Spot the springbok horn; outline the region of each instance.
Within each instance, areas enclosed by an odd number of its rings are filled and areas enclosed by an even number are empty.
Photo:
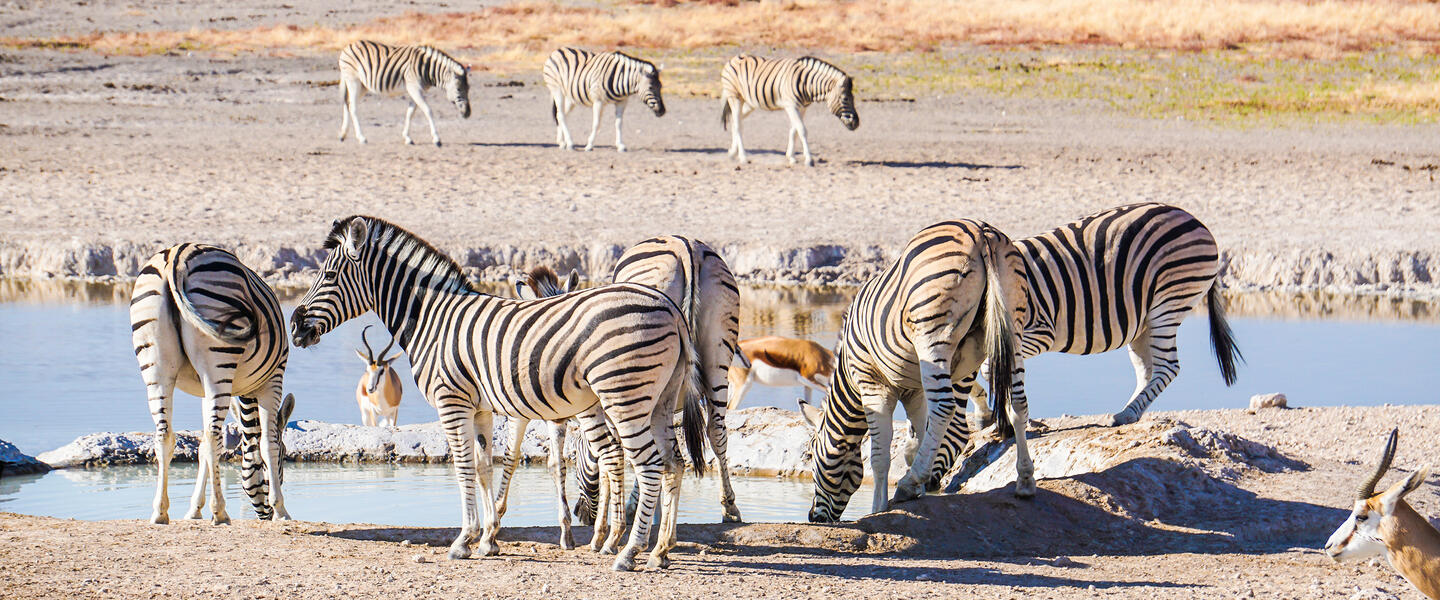
[[[1366,500],[1373,496],[1376,485],[1390,467],[1397,448],[1398,434],[1398,427],[1390,433],[1380,464],[1376,471],[1358,488],[1358,497],[1362,500]]]
[[[387,345],[378,355],[378,360],[385,360],[387,354],[390,349],[394,346],[395,342],[395,338],[392,334],[390,342]]]
[[[367,325],[362,331],[362,342],[364,345],[368,359],[373,362],[374,360],[374,353],[366,338],[366,334],[369,328],[374,325]]]

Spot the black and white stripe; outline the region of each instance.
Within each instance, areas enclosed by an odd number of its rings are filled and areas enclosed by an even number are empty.
[[[744,164],[747,160],[741,137],[741,122],[753,109],[784,110],[790,121],[786,155],[791,164],[795,164],[794,146],[797,137],[801,142],[806,165],[813,166],[814,162],[809,148],[807,131],[803,122],[804,111],[811,103],[823,103],[850,130],[856,129],[860,122],[854,103],[852,78],[830,63],[810,56],[794,59],[770,59],[742,54],[731,59],[722,70],[722,126],[731,127],[732,143],[728,153]]]
[[[232,254],[212,246],[188,243],[166,248],[152,257],[142,268],[134,286],[130,308],[134,349],[145,385],[157,438],[158,482],[151,521],[158,524],[168,523],[168,468],[174,452],[173,397],[175,388],[202,399],[204,415],[197,482],[187,518],[200,518],[207,487],[213,492],[213,522],[228,523],[218,465],[224,421],[233,397],[236,401],[242,439],[242,484],[259,518],[289,519],[281,494],[284,425],[293,407],[293,396],[281,397],[288,350],[281,309],[272,289]]]
[[[847,309],[836,351],[836,367],[825,409],[812,447],[815,493],[809,517],[814,522],[837,521],[863,478],[860,443],[869,435],[875,492],[871,510],[885,510],[894,409],[901,402],[917,431],[924,431],[908,473],[898,484],[896,502],[922,495],[932,480],[931,468],[943,437],[954,422],[955,405],[969,398],[974,374],[983,361],[989,363],[997,406],[1005,406],[1017,431],[1017,496],[1034,494],[1033,468],[1023,436],[1028,414],[1023,388],[1023,363],[1018,354],[1017,333],[1026,311],[1020,255],[1001,232],[983,223],[968,220],[937,223],[921,231],[907,245],[898,261],[862,287]]]
[[[1177,374],[1179,369],[1176,339],[1181,322],[1204,300],[1209,314],[1211,342],[1227,386],[1234,383],[1240,354],[1227,321],[1218,284],[1219,250],[1213,235],[1197,218],[1180,208],[1158,203],[1142,203],[1115,208],[1091,215],[1042,234],[1016,241],[1026,260],[1031,313],[1021,338],[1021,351],[1026,358],[1049,352],[1097,354],[1128,346],[1137,376],[1137,386],[1124,408],[1112,417],[1115,424],[1134,423]]]
[[[316,344],[325,332],[370,310],[374,312],[410,358],[416,382],[430,404],[436,406],[449,443],[462,497],[462,528],[450,549],[451,558],[465,558],[476,540],[483,555],[495,554],[497,529],[489,459],[494,414],[554,421],[580,415],[589,432],[597,418],[609,424],[636,474],[642,491],[637,524],[613,567],[632,570],[635,557],[649,536],[649,523],[664,490],[664,518],[675,514],[682,471],[672,421],[676,407],[682,403],[686,439],[701,440],[703,427],[697,358],[682,313],[664,294],[637,284],[609,285],[536,301],[519,301],[486,295],[473,288],[455,262],[406,230],[374,217],[353,216],[336,222],[324,245],[332,252],[291,319],[293,341],[302,348]],[[651,566],[665,566],[674,540],[662,537],[651,554]],[[589,439],[602,447],[609,439]],[[692,457],[703,448],[690,445]]]
[[[542,73],[544,81],[550,91],[552,102],[550,113],[556,125],[556,142],[562,149],[573,149],[574,144],[565,118],[576,105],[592,106],[592,128],[585,150],[592,151],[603,107],[607,104],[615,105],[616,149],[621,152],[627,151],[622,139],[622,126],[623,114],[630,97],[638,93],[643,103],[659,117],[665,114],[659,68],[649,62],[618,52],[596,53],[581,49],[566,47],[555,50],[545,62]]]
[[[423,90],[436,86],[442,87],[448,100],[454,104],[464,118],[469,118],[471,110],[468,98],[468,67],[438,49],[428,46],[391,46],[371,41],[361,40],[346,46],[339,55],[340,85],[342,93],[342,124],[338,138],[344,142],[349,124],[353,121],[356,138],[361,143],[367,142],[360,130],[356,108],[359,98],[367,91],[380,94],[406,93],[408,102],[403,133],[406,144],[414,144],[409,132],[412,118],[417,105],[429,123],[435,146],[441,145],[430,108],[424,99]]]

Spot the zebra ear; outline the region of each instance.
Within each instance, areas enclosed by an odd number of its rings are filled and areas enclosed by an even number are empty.
[[[563,287],[565,293],[574,292],[578,287],[580,276],[579,278],[578,270],[573,269],[568,275]]]
[[[352,260],[358,260],[360,256],[360,249],[367,240],[370,229],[370,226],[367,220],[362,218],[355,218],[350,221],[346,228],[343,245],[348,258]]]

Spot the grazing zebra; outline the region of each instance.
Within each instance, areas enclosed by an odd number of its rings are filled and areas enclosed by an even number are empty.
[[[701,460],[703,425],[698,387],[699,365],[682,312],[661,292],[636,284],[610,285],[537,301],[520,301],[485,295],[472,287],[456,262],[408,231],[375,217],[351,216],[336,222],[323,244],[331,255],[290,319],[294,344],[308,348],[339,324],[372,310],[410,358],[415,379],[426,399],[437,408],[449,444],[462,497],[462,527],[448,554],[453,560],[470,556],[470,545],[478,540],[481,555],[495,555],[498,525],[491,488],[490,449],[494,414],[552,421],[580,415],[587,434],[613,426],[616,436],[587,440],[603,447],[618,440],[641,485],[640,519],[613,565],[616,570],[630,570],[649,533],[649,523],[664,488],[663,514],[673,522],[682,472],[672,422],[677,405],[683,403],[684,430],[693,460]],[[648,564],[665,568],[674,539],[663,529]]]
[[[812,522],[837,521],[863,476],[859,443],[869,432],[875,492],[871,510],[885,510],[894,407],[900,401],[922,435],[909,472],[899,483],[894,500],[898,502],[921,495],[932,479],[931,467],[943,436],[952,425],[956,402],[963,402],[972,394],[967,382],[983,361],[989,361],[997,406],[1006,407],[1017,432],[1017,497],[1034,495],[1033,467],[1024,438],[1028,412],[1023,390],[1023,366],[1015,340],[1026,309],[1020,257],[1003,233],[978,221],[941,222],[919,231],[893,265],[861,287],[846,312],[836,352],[836,366],[820,426],[813,443],[815,493],[809,517]]]
[[[557,145],[565,150],[573,149],[574,144],[565,118],[576,105],[592,106],[592,127],[585,150],[592,151],[604,104],[615,104],[615,121],[616,149],[622,153],[627,149],[622,140],[622,126],[623,114],[630,96],[640,92],[642,101],[660,118],[666,111],[661,92],[660,69],[651,63],[619,52],[597,53],[575,48],[559,48],[549,56],[543,68],[543,78],[552,96],[551,115],[556,124]]]
[[[471,111],[468,95],[468,68],[445,53],[431,46],[390,46],[371,41],[360,40],[346,46],[339,55],[340,87],[342,94],[342,125],[338,136],[341,141],[345,140],[349,123],[353,122],[356,139],[363,144],[367,141],[361,132],[356,108],[359,98],[367,91],[387,94],[400,93],[402,85],[408,102],[403,133],[406,145],[414,143],[409,133],[412,118],[417,105],[429,123],[435,146],[441,146],[430,108],[423,97],[423,90],[435,86],[443,87],[448,98],[458,109],[463,118],[470,118]]]
[[[201,430],[198,477],[187,518],[199,519],[204,505],[207,483],[213,491],[212,515],[214,524],[228,523],[218,465],[222,429],[232,398],[236,398],[242,438],[242,484],[259,519],[289,519],[281,493],[283,449],[281,436],[293,404],[293,396],[280,397],[288,354],[283,315],[272,289],[228,251],[208,245],[184,243],[159,251],[141,269],[133,290],[130,308],[134,350],[146,387],[150,411],[156,427],[158,482],[151,521],[157,524],[169,523],[168,469],[174,453],[173,396],[175,388],[201,398],[205,419]]]
[[[1111,418],[1115,426],[1135,422],[1178,373],[1177,335],[1181,323],[1204,298],[1208,309],[1211,343],[1226,385],[1235,383],[1237,361],[1243,360],[1226,318],[1218,284],[1219,252],[1214,237],[1198,219],[1182,209],[1159,203],[1141,203],[1107,210],[1015,242],[1025,259],[1031,310],[1019,343],[1025,359],[1047,352],[1089,355],[1115,350],[1128,345],[1138,384],[1125,407]],[[978,424],[991,419],[988,407],[978,402],[970,419]]]
[[[795,164],[794,152],[795,138],[800,139],[807,167],[814,164],[803,119],[805,109],[812,103],[824,102],[832,113],[851,131],[861,124],[854,105],[852,78],[830,63],[810,56],[794,59],[770,59],[742,54],[731,59],[722,70],[722,126],[731,126],[732,144],[728,152],[742,163],[748,162],[741,138],[741,122],[752,111],[758,108],[769,110],[784,110],[789,118],[790,126],[786,156],[791,164]]]
[[[732,359],[738,355],[739,293],[732,273],[722,258],[705,243],[678,236],[661,236],[640,242],[625,251],[618,260],[613,277],[615,283],[638,283],[662,291],[681,308],[693,334],[704,377],[706,431],[721,479],[722,521],[739,522],[741,518],[728,472],[728,431],[724,422],[728,411],[728,372]],[[607,487],[624,475],[617,459],[607,462],[591,451],[579,459],[580,494],[575,511],[583,522],[593,522],[597,505],[614,511],[619,505],[619,487]],[[531,293],[561,293],[566,290],[555,284],[553,272],[545,268],[531,273]],[[601,484],[601,473],[605,473],[605,484]]]

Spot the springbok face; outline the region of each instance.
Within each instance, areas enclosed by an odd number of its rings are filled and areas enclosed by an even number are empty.
[[[1381,529],[1388,519],[1394,521],[1397,508],[1405,504],[1403,497],[1421,485],[1429,475],[1429,467],[1422,468],[1403,481],[1397,482],[1380,494],[1374,494],[1375,486],[1389,468],[1395,454],[1398,436],[1397,428],[1391,432],[1377,470],[1360,486],[1354,506],[1350,515],[1332,535],[1326,543],[1325,553],[1336,561],[1353,561],[1366,559],[1385,553],[1387,546]]]
[[[856,130],[860,124],[860,119],[854,105],[853,88],[853,79],[846,75],[832,90],[828,99],[827,104],[831,111],[842,123],[849,130]]]
[[[367,394],[374,394],[381,383],[392,368],[391,363],[400,355],[399,351],[386,357],[386,355],[395,343],[393,335],[389,344],[378,353],[373,352],[366,337],[369,328],[374,325],[367,325],[362,331],[362,341],[365,351],[356,350],[356,354],[366,363],[365,388]]]
[[[657,117],[661,117],[667,112],[663,101],[662,92],[662,86],[660,78],[660,67],[649,66],[645,73],[645,89],[642,95],[642,100],[646,106],[650,108]]]
[[[341,324],[373,308],[369,275],[363,270],[362,258],[369,250],[370,223],[364,218],[356,216],[342,225],[336,221],[336,229],[326,241],[324,246],[331,251],[323,266],[321,273],[291,315],[291,341],[300,348],[307,348],[319,342],[321,337]]]
[[[452,72],[445,85],[445,89],[448,99],[456,106],[463,118],[468,119],[471,115],[471,109],[468,94],[469,87],[468,82],[469,67],[458,73]]]

